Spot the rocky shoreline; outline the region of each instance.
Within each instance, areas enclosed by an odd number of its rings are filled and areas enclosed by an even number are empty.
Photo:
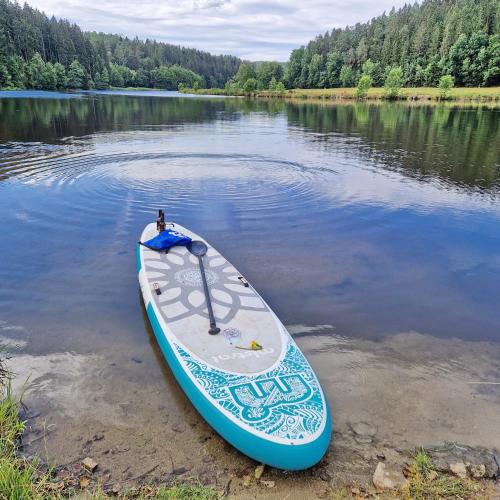
[[[29,455],[37,442],[50,441],[50,429],[41,426],[40,416],[27,414],[23,418],[30,422],[28,433],[31,437],[22,443],[20,451],[28,461],[36,461],[40,474],[50,473],[50,480],[45,487],[47,491],[70,497],[85,492],[90,499],[96,490],[109,497],[132,498],[154,497],[155,490],[163,485],[185,484],[200,488],[214,498],[264,498],[268,499],[321,498],[390,498],[408,490],[412,466],[416,453],[424,453],[432,462],[431,482],[444,477],[467,481],[467,487],[477,488],[477,498],[500,498],[500,452],[453,442],[430,446],[420,450],[392,448],[378,441],[376,428],[365,422],[351,422],[346,433],[335,432],[330,448],[321,462],[309,470],[298,472],[286,472],[259,464],[241,454],[213,433],[200,439],[199,453],[202,459],[166,464],[154,459],[158,449],[151,447],[144,452],[153,460],[146,464],[143,456],[134,456],[128,465],[120,459],[120,455],[127,455],[130,449],[125,447],[110,447],[106,430],[96,432],[91,436],[80,435],[73,438],[80,443],[81,456],[70,462],[56,466],[40,461],[40,455]],[[182,434],[185,430],[179,425],[177,432]]]
[[[136,476],[129,474],[126,479],[118,481],[113,479],[117,472],[101,466],[96,455],[96,459],[87,457],[80,461],[55,467],[38,461],[37,467],[41,474],[49,473],[51,479],[45,486],[47,493],[56,492],[66,497],[71,497],[85,492],[90,496],[97,490],[102,494],[112,497],[131,498],[154,496],[155,490],[162,485],[188,484],[200,488],[218,498],[228,497],[233,498],[378,498],[406,491],[409,481],[408,477],[414,451],[373,448],[363,454],[359,450],[350,452],[350,461],[346,462],[341,459],[326,458],[314,468],[298,473],[284,472],[258,464],[249,464],[242,468],[228,467],[221,469],[209,466],[203,472],[187,466],[177,467],[165,476],[157,474],[158,465]],[[474,448],[456,443],[448,443],[425,450],[434,465],[432,480],[438,479],[440,473],[463,480],[471,480],[477,489],[478,498],[500,498],[500,453],[482,448]],[[109,450],[104,453],[119,453],[121,450]],[[103,439],[98,435],[93,438],[93,442]],[[26,460],[39,460],[28,456]]]
[[[98,485],[111,496],[142,495],[142,489],[172,484],[192,484],[218,495],[234,498],[333,498],[398,496],[415,475],[415,457],[423,447],[434,466],[426,472],[427,487],[457,480],[454,487],[477,487],[481,498],[498,498],[500,434],[493,432],[498,423],[500,387],[497,382],[500,371],[500,345],[489,343],[434,338],[414,332],[403,333],[378,341],[340,337],[321,325],[311,328],[298,325],[288,327],[317,371],[332,409],[334,431],[330,448],[322,461],[310,470],[289,473],[266,467],[261,471],[258,464],[237,451],[216,435],[194,409],[178,386],[154,343],[121,344],[120,349],[108,355],[94,354],[105,351],[99,345],[103,338],[89,330],[80,336],[94,348],[87,354],[83,348],[70,352],[37,352],[37,337],[13,350],[9,365],[16,375],[13,381],[15,392],[23,396],[29,412],[22,417],[28,421],[21,451],[25,457],[42,457],[47,469],[53,464],[51,486],[64,493],[90,491]],[[96,468],[82,465],[89,458]]]

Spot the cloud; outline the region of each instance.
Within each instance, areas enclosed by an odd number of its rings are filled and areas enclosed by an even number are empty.
[[[47,15],[65,18],[80,25],[82,29],[121,34],[131,37],[148,38],[208,51],[217,54],[232,54],[249,60],[287,60],[292,49],[301,46],[316,36],[332,29],[366,21],[390,9],[395,4],[402,7],[404,0],[381,0],[377,3],[366,0],[311,0],[307,2],[295,0],[187,0],[167,1],[147,0],[140,2],[129,0],[105,0],[97,1],[72,0],[61,2],[54,0],[30,0],[29,4],[44,11]]]

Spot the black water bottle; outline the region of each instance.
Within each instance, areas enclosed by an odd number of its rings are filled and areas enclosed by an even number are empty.
[[[165,223],[164,214],[163,210],[160,209],[158,212],[157,223],[157,229],[160,233],[161,232],[165,230]]]

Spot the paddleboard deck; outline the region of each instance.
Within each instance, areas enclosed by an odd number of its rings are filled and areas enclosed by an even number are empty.
[[[140,285],[147,313],[159,345],[177,380],[193,404],[209,424],[225,439],[240,451],[254,459],[275,467],[291,470],[305,469],[315,464],[322,458],[329,444],[331,432],[328,405],[318,380],[304,356],[280,321],[256,291],[220,253],[201,237],[178,224],[168,223],[167,227],[206,244],[208,249],[203,261],[214,314],[220,334],[208,335],[209,318],[198,261],[184,246],[175,246],[166,253],[160,253],[138,244],[137,249],[137,265]],[[145,242],[158,234],[155,223],[147,225],[139,241]]]

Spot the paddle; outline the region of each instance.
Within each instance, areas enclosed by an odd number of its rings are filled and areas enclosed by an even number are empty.
[[[205,243],[198,240],[194,240],[187,244],[187,247],[190,253],[198,257],[198,261],[205,295],[210,322],[210,328],[208,333],[212,335],[218,334],[220,332],[220,328],[217,327],[213,311],[207,282],[202,258],[206,253],[208,249]]]

